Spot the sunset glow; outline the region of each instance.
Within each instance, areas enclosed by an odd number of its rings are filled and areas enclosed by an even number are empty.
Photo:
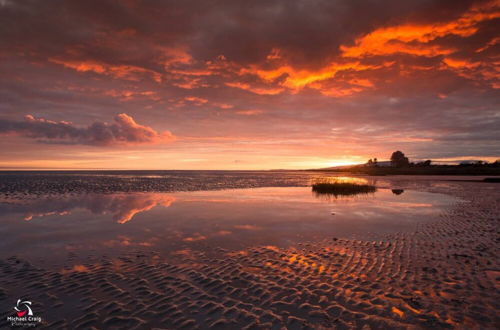
[[[390,1],[385,6],[347,1],[266,1],[260,2],[222,1],[215,5],[202,2],[86,1],[22,1],[0,0],[0,169],[305,169],[365,163],[371,157],[386,161],[393,150],[402,149],[413,160],[437,159],[443,161],[474,159],[493,161],[500,157],[499,112],[500,64],[499,41],[500,1]]]

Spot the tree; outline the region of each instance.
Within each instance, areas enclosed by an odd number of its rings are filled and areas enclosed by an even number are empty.
[[[406,157],[405,156],[403,152],[399,151],[396,151],[392,153],[391,158],[391,166],[396,167],[405,167],[409,166],[409,159]]]
[[[377,158],[374,158],[373,162],[373,166],[378,167],[378,162]]]

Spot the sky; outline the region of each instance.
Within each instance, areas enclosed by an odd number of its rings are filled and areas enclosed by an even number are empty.
[[[500,1],[414,0],[216,0],[212,1],[66,0],[0,0],[0,169],[294,169],[317,168],[366,162],[369,158],[388,159],[393,151],[401,150],[412,160],[456,161],[466,159],[497,160],[500,156]]]

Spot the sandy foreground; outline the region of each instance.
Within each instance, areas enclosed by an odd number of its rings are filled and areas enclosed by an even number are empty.
[[[69,253],[65,269],[42,269],[27,261],[14,256],[0,261],[0,328],[10,328],[7,317],[14,314],[13,308],[18,298],[27,297],[33,301],[33,312],[42,318],[41,328],[54,329],[190,329],[203,328],[226,329],[295,329],[318,328],[349,329],[463,328],[500,329],[500,267],[499,263],[500,185],[475,182],[457,182],[434,185],[402,180],[396,184],[403,189],[414,189],[451,194],[460,198],[459,202],[435,221],[422,224],[413,232],[392,234],[379,241],[366,241],[331,238],[323,241],[300,244],[294,248],[282,249],[273,246],[257,247],[241,251],[220,250],[217,257],[200,252],[187,251],[176,260],[165,260],[159,252],[136,252],[116,258],[93,256],[83,259]]]

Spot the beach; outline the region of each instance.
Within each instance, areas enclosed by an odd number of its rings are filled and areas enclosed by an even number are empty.
[[[499,327],[500,278],[498,228],[500,217],[500,192],[497,184],[473,181],[452,181],[448,178],[396,176],[365,179],[376,180],[378,189],[392,189],[395,196],[413,191],[451,196],[455,199],[429,220],[416,223],[402,230],[369,236],[332,235],[308,236],[281,244],[248,243],[244,246],[215,247],[216,241],[209,246],[192,236],[193,247],[165,252],[148,246],[130,245],[113,253],[99,250],[88,253],[72,250],[64,251],[64,258],[54,263],[43,263],[26,252],[3,251],[0,263],[0,327],[8,326],[6,318],[11,315],[18,298],[31,299],[34,313],[43,319],[38,327],[50,329],[152,329],[203,328],[226,329],[332,329],[383,329],[462,328],[491,329]],[[312,175],[289,173],[270,182],[259,175],[227,180],[232,188],[235,184],[258,186],[305,186]],[[25,193],[4,185],[2,191],[12,200]],[[223,233],[218,239],[222,242],[227,239]],[[274,219],[257,219],[268,222]]]
[[[0,329],[88,330],[259,329],[267,330],[332,329],[380,330],[403,329],[500,329],[500,34],[500,0],[445,1],[441,0],[377,1],[372,0],[158,1],[0,0]]]

